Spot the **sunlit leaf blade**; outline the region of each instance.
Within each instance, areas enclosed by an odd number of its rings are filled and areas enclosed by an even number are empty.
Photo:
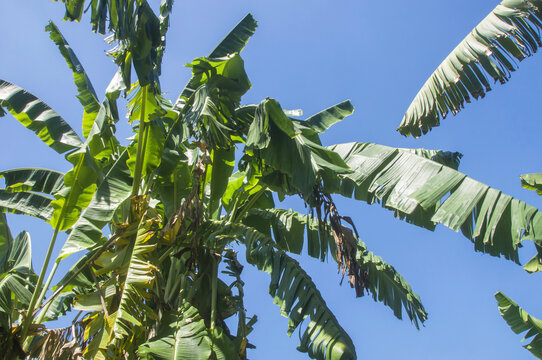
[[[499,256],[519,262],[517,248],[519,243],[527,237],[539,245],[542,240],[542,214],[535,208],[472,179],[448,167],[416,155],[408,151],[367,143],[348,143],[329,147],[341,155],[353,172],[348,174],[341,175],[342,181],[338,192],[345,196],[363,200],[369,203],[379,202],[385,207],[394,211],[396,216],[409,222],[432,230],[436,224],[441,223],[455,231],[461,230],[466,237],[473,240],[476,250]]]
[[[537,192],[537,194],[542,196],[542,173],[534,173],[530,174],[525,174],[520,176],[522,186],[527,189],[532,190]]]
[[[540,32],[542,28],[542,0],[504,0],[483,20],[473,30],[445,59],[425,83],[407,110],[398,129],[404,135],[412,135],[417,137],[440,125],[440,119],[445,118],[448,113],[457,114],[466,102],[470,102],[472,97],[476,99],[484,97],[491,89],[488,77],[503,84],[508,81],[513,71],[517,68],[516,62],[533,55],[542,44]]]
[[[95,91],[82,65],[75,54],[73,50],[67,42],[55,24],[51,20],[44,30],[50,32],[50,37],[58,47],[68,66],[73,74],[74,82],[77,88],[78,93],[77,97],[83,107],[83,120],[82,125],[84,138],[88,137],[91,129],[100,107]],[[84,1],[79,1],[82,8]],[[75,18],[79,19],[80,15],[79,11],[79,15]],[[68,3],[65,7],[68,8]]]
[[[349,100],[347,100],[326,109],[306,119],[307,124],[311,126],[313,129],[319,133],[323,133],[327,129],[334,124],[342,120],[346,117],[352,115],[354,111],[354,107]]]
[[[235,148],[232,147],[230,150],[217,149],[212,151],[211,155],[212,165],[208,167],[206,174],[207,179],[206,181],[209,185],[209,213],[213,219],[218,219],[220,207],[220,201],[228,185],[228,181],[233,171],[235,164]]]
[[[64,175],[63,173],[54,170],[35,168],[23,168],[17,169],[7,170],[0,172],[0,178],[4,177],[5,183],[5,190],[12,192],[30,191],[48,194],[53,194],[62,188]]]
[[[53,199],[44,195],[30,192],[20,192],[14,193],[0,189],[0,212],[5,212],[17,214],[24,214],[46,220],[50,220],[53,214],[53,209],[50,204]]]
[[[78,135],[62,117],[41,100],[36,97],[25,90],[0,78],[0,117],[5,114],[2,108],[7,108],[12,115],[27,128],[35,133],[44,142],[53,149],[59,153],[63,153],[81,146],[82,142]]]
[[[249,14],[239,22],[208,56],[210,58],[221,58],[233,54],[241,52],[250,38],[254,33],[257,27],[257,23],[251,14]],[[196,89],[193,86],[193,79],[191,79],[182,91],[175,104],[176,106],[183,103],[182,97],[188,99]]]
[[[207,328],[204,321],[196,308],[186,303],[176,311],[169,311],[165,313],[162,321],[162,325],[156,337],[141,345],[137,351],[138,355],[143,359],[170,360],[211,359],[223,360],[238,359],[238,355],[233,351],[234,347],[227,335],[222,332],[220,328],[215,328],[214,331]]]
[[[73,168],[64,175],[64,185],[61,190],[55,194],[55,200],[50,203],[54,210],[53,215],[50,222],[52,227],[61,231],[67,230],[77,221],[81,213],[88,205],[92,199],[97,187],[99,169],[97,169],[96,163],[90,154],[88,149],[84,145],[82,148],[69,154],[66,158],[73,164]]]
[[[500,291],[495,294],[495,295],[501,315],[510,327],[514,333],[518,334],[527,331],[523,340],[532,338],[531,342],[523,346],[539,359],[542,359],[542,321],[530,315]]]
[[[121,203],[129,197],[132,189],[132,181],[131,176],[126,164],[128,156],[126,150],[113,166],[99,186],[88,206],[74,225],[59,255],[59,260],[73,253],[93,247],[102,240],[102,233],[101,229],[112,219],[114,212]]]

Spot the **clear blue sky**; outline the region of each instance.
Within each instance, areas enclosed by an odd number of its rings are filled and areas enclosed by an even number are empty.
[[[254,13],[260,27],[242,54],[253,88],[244,98],[244,103],[256,103],[267,96],[275,98],[287,109],[302,108],[306,116],[349,98],[357,109],[354,115],[330,129],[323,139],[326,145],[350,141],[371,142],[400,147],[421,147],[463,152],[464,156],[460,170],[472,177],[541,209],[542,199],[520,187],[519,174],[542,171],[540,160],[542,125],[539,103],[542,90],[542,54],[524,61],[508,85],[495,87],[485,100],[470,105],[456,117],[450,117],[423,139],[405,138],[395,131],[409,103],[430,74],[463,37],[499,3],[493,0],[413,1],[234,0],[228,1],[190,1],[176,0],[163,70],[162,87],[174,100],[191,74],[183,65],[194,58],[208,54],[218,41],[248,12]],[[339,320],[353,338],[359,359],[531,359],[530,353],[521,347],[521,336],[514,335],[498,313],[493,294],[500,289],[534,315],[542,318],[542,278],[540,274],[530,275],[511,262],[474,252],[472,244],[461,235],[445,228],[430,232],[394,219],[392,213],[377,206],[340,199],[338,203],[341,213],[353,217],[362,238],[370,249],[396,267],[420,296],[429,314],[427,325],[418,332],[408,320],[398,321],[389,309],[367,297],[356,299],[353,290],[345,285],[340,287],[335,265],[310,260],[301,260]],[[43,29],[50,18],[56,22],[84,65],[99,95],[103,93],[116,68],[104,54],[108,47],[99,36],[91,33],[87,15],[80,24],[62,22],[63,4],[42,0],[5,0],[0,3],[0,77],[27,89],[46,101],[76,128],[80,129],[81,113],[71,75],[57,50]],[[260,319],[250,339],[258,348],[248,354],[251,359],[305,359],[304,355],[296,351],[297,333],[289,340],[286,334],[287,320],[281,316],[267,293],[268,276],[245,266],[246,304],[249,315],[256,313]],[[12,118],[7,116],[0,120],[0,170],[21,167],[44,167],[67,171],[69,165]],[[15,234],[26,228],[31,233],[34,251],[34,267],[39,270],[52,231],[48,225],[27,217],[13,215],[8,218]],[[529,243],[522,251],[522,261],[528,260],[535,251]],[[119,126],[121,133],[128,137],[126,127]],[[284,207],[300,205],[292,201]]]

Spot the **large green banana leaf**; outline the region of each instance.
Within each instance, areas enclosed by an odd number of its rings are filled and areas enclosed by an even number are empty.
[[[542,0],[503,0],[485,19],[481,21],[465,39],[452,51],[429,78],[417,94],[406,112],[398,129],[404,135],[412,135],[417,137],[440,125],[440,119],[445,118],[448,113],[457,114],[466,102],[471,102],[471,97],[478,99],[491,90],[489,76],[496,82],[505,83],[516,68],[515,60],[520,61],[536,52],[542,44],[540,32],[542,28]]]
[[[248,14],[239,22],[217,46],[209,55],[208,58],[222,58],[231,54],[240,53],[248,42],[250,38],[254,33],[257,27],[257,23],[251,14]],[[183,106],[186,101],[196,90],[195,79],[193,77],[184,88],[175,103],[175,107],[180,108]]]
[[[409,222],[432,230],[436,224],[441,223],[455,231],[461,230],[463,234],[475,243],[475,249],[496,256],[502,255],[508,259],[519,262],[517,249],[520,242],[527,238],[540,245],[542,241],[542,214],[535,208],[472,179],[454,169],[417,155],[409,151],[368,143],[349,143],[331,146],[330,149],[338,153],[353,172],[340,175],[342,181],[338,187],[325,190],[370,203],[379,202],[382,206],[394,211],[396,216]]]
[[[170,360],[213,359],[219,360],[232,360],[239,359],[239,356],[233,351],[234,347],[227,335],[222,332],[220,328],[215,328],[213,331],[207,328],[204,321],[196,308],[186,303],[176,311],[170,311],[165,313],[162,321],[162,325],[156,337],[141,345],[137,351],[138,355],[143,359]]]
[[[71,231],[65,243],[62,248],[58,259],[62,259],[73,253],[93,247],[102,240],[102,229],[113,217],[114,212],[122,202],[130,196],[132,188],[132,180],[126,162],[128,155],[126,150],[112,167],[106,175],[94,195],[88,206],[73,226]]]
[[[47,220],[51,219],[53,212],[53,208],[51,205],[52,198],[43,194],[53,194],[62,189],[64,174],[53,170],[33,168],[18,169],[8,170],[0,172],[0,178],[4,178],[5,182],[5,189],[0,189],[0,211],[22,214],[33,216]]]
[[[59,153],[63,153],[77,148],[81,146],[82,142],[77,134],[63,118],[40,99],[18,86],[4,80],[0,79],[0,118],[5,114],[3,108],[7,108],[10,113],[22,124],[37,135],[40,139],[53,149]]]
[[[497,299],[500,314],[514,332],[517,334],[527,331],[523,340],[532,338],[531,342],[523,346],[539,359],[542,359],[542,321],[530,315],[500,291],[495,294],[495,298]]]
[[[83,107],[83,120],[82,124],[83,130],[83,136],[87,138],[100,108],[96,93],[82,65],[72,49],[55,24],[51,20],[45,29],[50,33],[50,37],[58,47],[61,53],[73,74],[74,82],[77,88],[78,93],[77,97]]]
[[[291,335],[298,327],[300,332],[300,343],[298,350],[302,352],[307,352],[311,358],[320,359],[356,359],[355,350],[352,341],[328,307],[309,275],[303,271],[298,262],[286,255],[283,251],[276,249],[273,241],[267,236],[247,226],[238,226],[237,232],[246,246],[246,258],[249,263],[255,265],[258,269],[270,273],[271,277],[269,292],[276,304],[280,306],[281,313],[288,318],[288,334]],[[310,321],[307,325],[302,325],[306,318]],[[224,225],[220,223],[224,230]]]
[[[271,229],[273,238],[280,249],[297,254],[301,254],[303,248],[307,247],[308,255],[323,260],[330,252],[335,260],[336,245],[330,232],[329,227],[326,229],[319,225],[318,219],[291,210],[275,209],[251,209],[243,222],[265,233]],[[356,260],[368,277],[366,288],[372,295],[373,299],[383,303],[392,309],[396,317],[402,318],[403,308],[416,327],[427,319],[427,313],[421,303],[419,296],[414,292],[406,281],[393,267],[371,252],[367,250],[366,245],[357,238],[357,245]],[[307,243],[303,244],[306,236]]]
[[[12,192],[26,192],[28,191],[49,194],[54,194],[62,188],[64,175],[63,173],[53,170],[37,168],[22,168],[18,169],[6,170],[0,172],[0,177],[5,178],[5,190]]]

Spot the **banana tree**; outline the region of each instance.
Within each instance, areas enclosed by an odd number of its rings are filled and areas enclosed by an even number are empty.
[[[257,319],[245,311],[241,263],[234,249],[245,247],[245,262],[270,274],[269,292],[288,321],[288,335],[299,329],[301,350],[313,358],[356,359],[355,346],[308,275],[290,255],[305,252],[312,258],[333,260],[358,297],[367,293],[391,308],[400,319],[405,313],[417,328],[428,316],[419,298],[395,269],[366,248],[352,220],[338,209],[333,197],[350,197],[387,208],[398,218],[431,230],[439,223],[461,232],[474,242],[476,250],[518,261],[518,244],[528,238],[538,243],[541,215],[536,209],[457,172],[460,154],[420,149],[393,148],[367,143],[349,143],[323,147],[319,136],[354,111],[349,101],[342,102],[301,121],[269,97],[254,105],[242,105],[241,98],[251,87],[240,54],[257,27],[251,15],[244,18],[209,55],[190,62],[192,78],[173,103],[160,90],[161,63],[172,2],[163,1],[158,17],[145,1],[121,1],[117,7],[91,2],[91,23],[97,32],[113,31],[110,40],[117,45],[111,52],[119,69],[101,102],[75,53],[53,22],[46,28],[71,70],[83,111],[82,139],[61,116],[34,95],[3,79],[0,85],[0,105],[54,150],[65,155],[73,168],[65,174],[45,169],[15,169],[1,172],[6,184],[0,195],[1,210],[43,218],[53,226],[53,234],[40,275],[26,278],[31,296],[22,297],[10,287],[7,294],[28,307],[10,326],[15,335],[9,344],[33,357],[134,358],[245,358],[252,345],[247,339]],[[129,98],[127,115],[134,132],[129,146],[122,146],[115,136],[115,125],[119,120],[117,101],[123,91]],[[39,326],[72,310],[81,311],[67,329],[48,330]],[[279,199],[299,196],[309,209],[306,213],[277,208]],[[52,280],[60,262],[85,252],[52,288]],[[49,273],[47,270],[59,232],[69,233]],[[67,18],[79,20],[85,1],[67,2]],[[237,317],[237,330],[230,330],[231,317]],[[132,66],[138,79],[132,84]]]
[[[455,115],[473,98],[483,98],[491,89],[488,77],[503,84],[509,81],[512,72],[517,69],[516,61],[521,61],[537,52],[542,43],[540,32],[542,25],[542,2],[535,0],[522,1],[504,0],[464,38],[432,74],[420,90],[406,112],[398,129],[403,135],[412,135],[417,137],[440,125],[440,120],[446,117],[449,112]],[[523,346],[538,358],[542,358],[542,324],[500,291],[495,294],[500,313],[514,332],[518,334],[528,330],[524,340],[533,337],[531,343]],[[534,236],[536,254],[523,267],[529,274],[542,271],[542,248],[539,235]],[[521,175],[521,183],[523,187],[535,191],[541,196],[542,173]],[[512,213],[523,218],[527,214],[517,210],[512,205],[507,205]],[[497,204],[493,209],[500,211]]]

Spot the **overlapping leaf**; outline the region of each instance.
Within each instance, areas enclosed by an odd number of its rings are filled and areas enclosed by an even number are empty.
[[[272,178],[265,179],[268,185],[281,188],[287,193],[300,193],[308,197],[312,192],[314,187],[321,179],[325,182],[336,183],[337,174],[343,174],[349,172],[349,168],[342,158],[332,150],[322,146],[315,130],[300,121],[294,121],[286,116],[279,103],[272,99],[266,99],[260,103],[255,113],[254,119],[248,132],[245,149],[246,154],[255,158],[256,163],[262,161],[268,170],[277,171],[273,174],[275,183],[271,183]],[[281,184],[281,177],[285,177],[291,183]]]
[[[104,178],[94,195],[90,203],[74,225],[59,255],[60,259],[79,251],[91,248],[102,241],[102,229],[113,217],[114,212],[122,202],[126,200],[130,195],[132,188],[132,180],[126,162],[129,154],[125,151]]]
[[[419,226],[433,229],[438,222],[456,231],[461,230],[463,234],[475,243],[475,249],[496,256],[502,255],[508,259],[518,262],[517,248],[519,243],[527,237],[539,245],[542,240],[542,215],[537,209],[474,180],[448,167],[416,155],[408,151],[367,143],[348,143],[329,147],[340,155],[354,172],[342,175],[342,180],[338,192],[345,196],[372,203],[378,201],[385,207],[394,211],[396,216]]]
[[[274,248],[272,240],[249,228],[245,232],[244,242],[247,248],[246,253],[247,261],[262,270],[270,273],[271,277],[269,292],[276,304],[280,306],[282,314],[288,318],[288,334],[291,335],[296,328],[302,326],[299,351],[308,353],[311,358],[320,359],[356,359],[355,348],[350,338],[341,326],[333,314],[327,307],[324,300],[309,276],[305,273],[296,261],[289,257],[285,253]],[[310,322],[304,327],[301,323],[308,317]]]
[[[483,97],[491,89],[488,77],[503,84],[509,80],[511,74],[516,68],[515,60],[519,61],[534,54],[542,44],[540,32],[542,28],[542,0],[503,0],[445,59],[426,82],[416,96],[406,112],[398,129],[404,135],[412,135],[417,137],[440,125],[440,119],[445,118],[448,113],[457,114],[466,102],[470,102],[472,96],[476,99]]]
[[[257,27],[257,23],[251,14],[249,14],[239,22],[208,56],[210,58],[222,58],[231,54],[240,53],[243,49],[252,35],[253,35]],[[181,108],[189,97],[190,98],[196,89],[198,84],[193,77],[185,87],[179,96],[175,104],[176,107]]]

